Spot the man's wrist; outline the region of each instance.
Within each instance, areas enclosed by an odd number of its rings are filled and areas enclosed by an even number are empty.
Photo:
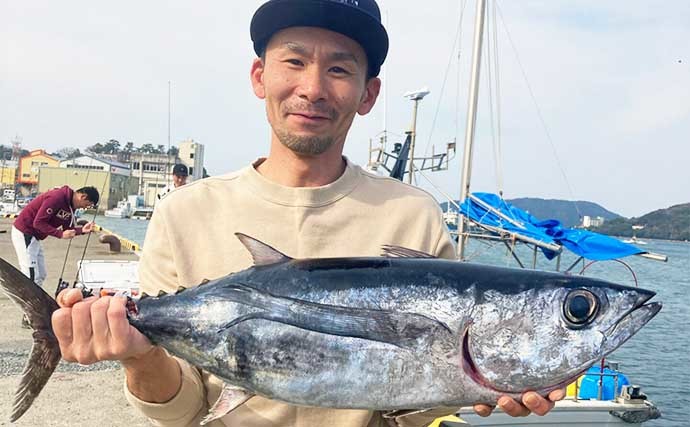
[[[161,348],[156,346],[140,356],[128,358],[121,361],[125,371],[127,387],[130,393],[138,399],[151,403],[166,403],[175,397],[181,388],[182,378],[178,362]]]

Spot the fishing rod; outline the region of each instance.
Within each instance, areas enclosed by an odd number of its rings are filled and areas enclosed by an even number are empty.
[[[66,252],[56,290],[55,295],[56,296],[63,290],[69,288],[70,285],[68,281],[63,280],[67,262],[73,238],[69,240]],[[90,240],[90,233],[88,233],[87,240],[80,260],[74,282],[75,285],[77,282],[82,263]],[[82,187],[86,186],[93,164],[94,157],[90,156],[90,161]],[[95,219],[97,215],[98,207],[97,203],[94,207],[94,212],[92,221],[95,225]],[[104,194],[105,186],[107,179],[104,178],[100,195]],[[76,220],[73,212],[72,220],[76,226]],[[77,164],[73,162],[73,166]]]

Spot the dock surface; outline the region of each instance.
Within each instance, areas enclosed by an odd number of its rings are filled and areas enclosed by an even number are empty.
[[[104,362],[86,367],[62,361],[49,381],[30,409],[13,425],[20,426],[150,426],[146,419],[128,405],[123,393],[124,376],[118,362]],[[15,390],[20,380],[20,376],[32,345],[31,330],[21,328],[21,311],[0,291],[0,390],[0,426],[10,426],[9,419]],[[64,263],[69,241],[48,237],[43,243],[48,274],[44,287],[47,292],[53,295]],[[99,233],[92,233],[83,259],[138,260],[134,253],[126,251],[116,254],[110,253],[108,245],[97,242]],[[73,239],[66,262],[63,279],[71,283],[75,280],[78,260],[82,257],[88,236],[79,236]],[[17,258],[11,240],[12,219],[0,218],[0,257],[18,268]]]

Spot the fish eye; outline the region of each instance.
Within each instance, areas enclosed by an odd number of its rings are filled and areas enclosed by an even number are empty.
[[[565,319],[570,326],[574,328],[578,328],[583,327],[590,323],[596,316],[599,310],[599,302],[597,297],[592,292],[582,289],[572,291],[566,296],[563,308]]]

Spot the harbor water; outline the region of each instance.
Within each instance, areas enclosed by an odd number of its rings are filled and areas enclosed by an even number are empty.
[[[601,262],[588,266],[583,274],[634,287],[636,276],[638,286],[658,292],[654,300],[663,302],[664,308],[650,323],[612,355],[608,359],[620,363],[620,369],[630,379],[631,383],[642,387],[642,391],[658,406],[662,413],[662,418],[644,424],[649,427],[663,426],[668,427],[678,427],[690,425],[690,336],[690,243],[649,240],[647,245],[641,246],[644,250],[667,255],[669,259],[666,263],[631,256],[623,260],[634,271],[635,277],[626,266],[617,262]],[[494,265],[516,267],[517,265],[503,244],[472,241],[466,253],[472,262],[488,263]],[[144,239],[148,221],[108,218],[98,216],[96,223],[128,239],[145,245]],[[537,264],[538,269],[555,270],[555,261],[548,261],[539,253]],[[561,269],[568,268],[577,258],[569,253],[562,256]],[[519,252],[522,260],[531,266],[533,256],[530,251]],[[584,266],[580,262],[572,273],[578,275]]]

